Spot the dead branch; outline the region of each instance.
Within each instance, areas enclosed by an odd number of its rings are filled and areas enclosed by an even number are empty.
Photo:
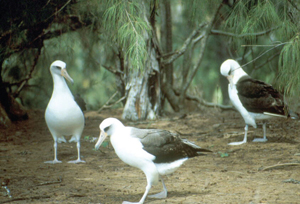
[[[257,56],[257,57],[245,64],[240,67],[243,67],[255,61],[264,55],[268,52],[280,46],[286,45],[287,44],[291,42],[283,42],[285,43],[280,43],[276,45],[273,45],[275,46],[267,50],[261,54]]]
[[[45,20],[46,21],[48,21],[51,17],[55,16],[65,8],[71,1],[72,0],[68,0],[61,8],[56,11]]]
[[[37,54],[35,56],[34,61],[32,65],[28,74],[25,79],[23,79],[20,83],[20,85],[13,95],[15,97],[17,97],[20,93],[24,87],[32,77],[32,74],[35,68],[37,63],[40,56],[42,47],[39,47],[38,50]]]
[[[281,52],[278,52],[268,58],[266,61],[259,65],[254,67],[251,73],[251,75],[252,75],[254,71],[259,69],[271,61],[276,57],[279,55],[280,55]]]
[[[117,90],[107,101],[97,112],[100,113],[103,109],[108,108],[110,108],[115,105],[119,103],[127,97],[124,96],[122,97],[115,102],[109,105],[108,105],[113,98],[115,97],[118,92]]]
[[[202,34],[192,40],[192,44],[196,44],[197,43],[204,38],[204,34]]]
[[[60,177],[59,176],[58,180],[54,181],[50,181],[41,183],[36,186],[39,186],[48,185],[60,183],[62,182],[62,178]]]
[[[110,66],[102,65],[101,66],[110,72],[114,74],[118,75],[125,74],[121,71],[117,70]],[[98,61],[97,63],[99,63]]]
[[[265,31],[254,33],[239,34],[231,33],[223,31],[217,30],[212,29],[211,32],[211,34],[216,35],[221,35],[229,37],[241,38],[246,37],[256,36],[256,37],[265,35],[279,28],[279,26],[278,26],[274,28],[272,28],[270,29]]]
[[[179,103],[180,103],[184,100],[186,92],[191,83],[191,82],[195,75],[202,61],[206,45],[212,28],[216,20],[220,10],[223,4],[221,2],[215,12],[215,13],[213,18],[203,33],[203,39],[201,42],[200,51],[197,63],[193,66],[191,73],[189,77],[189,78],[184,86],[181,90],[180,96],[179,99]]]
[[[115,69],[111,66],[107,66],[102,64],[94,57],[94,61],[100,66],[104,68],[110,72],[116,75],[120,76],[124,74],[122,71]]]
[[[209,107],[219,108],[223,110],[236,110],[233,106],[229,105],[215,104],[217,103],[208,102],[203,99],[199,98],[200,97],[191,96],[187,94],[185,95],[185,99],[189,100],[194,101],[204,106]],[[175,90],[176,95],[180,95],[179,92],[180,91]]]
[[[201,23],[191,34],[185,41],[180,49],[176,51],[172,54],[168,53],[168,54],[164,56],[168,56],[168,58],[162,61],[162,65],[166,65],[171,63],[181,56],[185,52],[189,45],[197,34],[199,33],[200,29],[201,29],[207,25],[206,21],[205,23]]]
[[[260,169],[258,170],[263,171],[264,171],[280,167],[291,166],[299,166],[300,164],[300,163],[285,163],[281,164],[278,164],[267,167]]]
[[[118,92],[117,90],[106,102],[101,108],[97,111],[98,113],[102,111],[101,110],[105,108],[109,103],[116,95]]]

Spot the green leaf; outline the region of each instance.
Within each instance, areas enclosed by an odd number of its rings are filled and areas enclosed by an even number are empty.
[[[229,154],[225,152],[226,153],[220,152],[217,153],[220,154],[221,158],[228,157],[229,155]]]
[[[108,141],[104,141],[101,145],[101,147],[106,147],[110,144],[109,143]]]

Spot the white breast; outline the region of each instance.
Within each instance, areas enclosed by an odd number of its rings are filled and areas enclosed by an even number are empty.
[[[60,94],[61,95],[56,95],[51,98],[46,110],[45,115],[46,122],[49,128],[50,129],[61,135],[70,136],[68,135],[73,135],[75,133],[81,133],[84,127],[84,116],[80,108],[75,101],[74,102],[73,96]]]

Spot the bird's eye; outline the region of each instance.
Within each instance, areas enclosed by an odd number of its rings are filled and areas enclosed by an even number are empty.
[[[231,75],[231,71],[232,73],[231,68],[228,73],[228,75]]]
[[[61,68],[62,67],[56,66],[55,67],[55,68],[60,70]]]
[[[104,128],[104,132],[106,132],[106,134],[109,130],[111,126],[106,127]]]

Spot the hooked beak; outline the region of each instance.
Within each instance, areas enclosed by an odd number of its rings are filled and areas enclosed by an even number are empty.
[[[98,150],[101,145],[105,139],[106,139],[107,135],[105,132],[101,131],[99,138],[95,146],[95,149]]]
[[[74,81],[69,75],[66,69],[64,68],[65,69],[61,69],[61,75],[67,80],[73,84],[74,82]]]

